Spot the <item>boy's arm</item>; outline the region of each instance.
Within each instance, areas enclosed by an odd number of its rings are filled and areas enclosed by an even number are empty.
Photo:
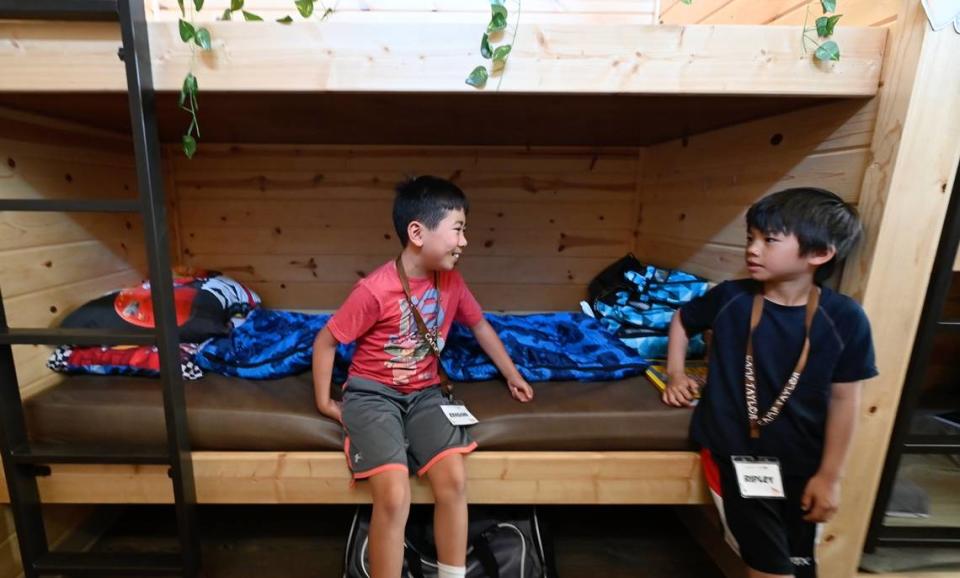
[[[505,378],[511,395],[520,402],[532,401],[534,394],[533,390],[519,372],[509,356],[496,332],[486,319],[482,319],[472,326],[471,330],[484,352],[490,357],[494,364]]]
[[[330,394],[333,368],[336,350],[338,343],[326,326],[315,337],[312,362],[315,396],[316,405],[321,414],[342,423],[340,404],[330,398]]]
[[[832,387],[826,427],[824,451],[818,472],[809,480],[802,499],[802,506],[807,513],[804,519],[815,522],[824,522],[829,520],[837,510],[840,500],[840,483],[842,479],[851,442],[854,433],[859,410],[862,382],[858,381],[849,383],[833,383]]]
[[[667,369],[668,382],[663,392],[662,397],[663,402],[669,405],[677,407],[687,407],[691,406],[698,390],[698,384],[685,373],[685,360],[689,339],[681,319],[681,313],[677,310],[672,319],[669,331]]]

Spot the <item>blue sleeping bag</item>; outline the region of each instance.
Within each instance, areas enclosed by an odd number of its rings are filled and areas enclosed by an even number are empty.
[[[642,373],[647,367],[646,359],[625,345],[593,319],[580,313],[551,313],[553,314],[486,316],[503,341],[508,352],[525,378],[531,381],[562,380],[611,380]],[[206,371],[250,379],[273,379],[306,371],[311,365],[313,340],[331,315],[315,315],[258,308],[227,337],[213,339],[202,345],[196,356],[196,363]],[[444,351],[444,367],[453,381],[487,380],[497,376],[497,370],[481,349],[468,328],[455,323]],[[345,380],[354,344],[338,346],[334,375],[336,383]]]

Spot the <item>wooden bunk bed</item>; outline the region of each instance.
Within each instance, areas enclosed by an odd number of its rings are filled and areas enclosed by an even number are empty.
[[[477,190],[476,230],[492,229],[473,242],[478,264],[465,274],[488,309],[513,311],[571,309],[598,267],[627,251],[668,266],[680,266],[719,281],[741,273],[742,211],[763,193],[794,184],[824,185],[859,205],[867,225],[869,243],[845,270],[840,287],[862,300],[873,322],[882,375],[865,393],[864,411],[842,513],[828,531],[821,558],[832,575],[850,575],[856,566],[885,447],[906,362],[906,341],[919,317],[923,280],[932,260],[959,146],[946,129],[960,126],[960,104],[940,102],[942,91],[957,93],[956,79],[934,84],[927,79],[957,68],[957,41],[927,30],[920,7],[905,1],[892,39],[885,28],[837,27],[843,60],[821,65],[803,53],[797,26],[655,25],[654,3],[608,4],[607,13],[575,2],[562,12],[551,2],[526,2],[513,53],[499,87],[495,76],[484,92],[465,85],[462,78],[480,61],[478,42],[483,13],[410,1],[407,9],[346,3],[324,22],[205,22],[214,37],[214,51],[199,55],[193,66],[202,86],[204,140],[196,158],[188,162],[174,144],[166,145],[163,163],[172,252],[177,263],[221,268],[257,289],[271,307],[333,309],[361,270],[395,250],[382,222],[370,227],[359,255],[336,249],[336,224],[353,227],[351,215],[382,213],[391,182],[406,172],[431,172],[459,178],[468,194]],[[90,193],[123,197],[136,179],[129,142],[116,135],[130,129],[117,24],[0,21],[0,69],[0,125],[10,173],[37,177],[25,187],[0,189],[0,198]],[[706,504],[697,455],[689,451],[597,451],[482,451],[467,459],[471,502],[484,503],[619,504]],[[364,484],[351,489],[342,453],[331,451],[193,451],[191,460],[197,503],[356,503],[370,500]],[[38,482],[43,503],[171,503],[174,497],[165,465],[55,465]],[[157,2],[147,12],[161,142],[176,143],[183,123],[174,103],[192,54],[177,38],[177,3]],[[81,225],[94,235],[84,250],[110,252],[109,263],[88,260],[115,285],[144,273],[140,224],[113,220]],[[29,297],[36,288],[25,280],[8,300],[51,309],[51,315],[8,306],[11,325],[45,326],[66,308],[103,290],[106,281],[84,280],[83,290],[57,293],[57,266],[40,267],[48,288],[43,297]],[[31,395],[55,386],[58,378],[36,370],[44,351],[19,349],[18,372]],[[47,169],[74,178],[87,170],[88,181],[69,188],[38,176]],[[239,228],[256,250],[233,252],[221,248]],[[413,501],[431,501],[427,486],[414,481]],[[286,6],[270,0],[263,17],[283,16]],[[308,220],[327,211],[329,234]],[[541,261],[525,279],[518,262]],[[944,114],[936,121],[920,112],[937,106]],[[533,210],[551,202],[538,222]],[[224,7],[209,0],[208,16]],[[490,128],[493,115],[506,121]],[[606,123],[582,122],[596,115]]]

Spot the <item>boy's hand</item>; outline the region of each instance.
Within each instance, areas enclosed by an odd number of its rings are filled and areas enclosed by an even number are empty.
[[[533,389],[522,376],[518,375],[515,377],[507,379],[507,385],[512,397],[517,400],[525,403],[530,401],[534,398],[534,393]]]
[[[342,424],[341,402],[337,401],[331,399],[324,405],[318,407],[321,414]]]
[[[668,376],[668,382],[665,389],[662,394],[662,401],[666,404],[675,407],[691,407],[699,390],[699,384],[691,377],[684,373],[675,375]]]
[[[819,523],[829,521],[837,511],[840,501],[840,483],[839,479],[817,474],[808,481],[802,498],[801,505],[806,514],[803,519],[807,521]]]

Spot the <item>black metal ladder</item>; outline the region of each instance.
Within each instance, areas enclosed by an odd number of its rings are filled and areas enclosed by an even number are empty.
[[[0,211],[107,212],[135,212],[143,215],[156,330],[151,334],[98,330],[9,328],[0,296],[0,450],[26,578],[48,575],[91,576],[127,575],[140,576],[197,576],[200,564],[200,549],[196,526],[196,497],[180,365],[165,205],[150,53],[143,0],[0,0],[0,19],[118,21],[123,42],[118,54],[125,66],[140,198],[123,200],[101,199],[12,199],[0,200]],[[131,345],[156,344],[159,350],[168,446],[166,451],[116,447],[85,447],[32,444],[28,437],[12,351],[15,344]],[[180,548],[178,553],[128,554],[50,551],[43,523],[37,477],[49,474],[49,464],[167,464],[173,484]]]

